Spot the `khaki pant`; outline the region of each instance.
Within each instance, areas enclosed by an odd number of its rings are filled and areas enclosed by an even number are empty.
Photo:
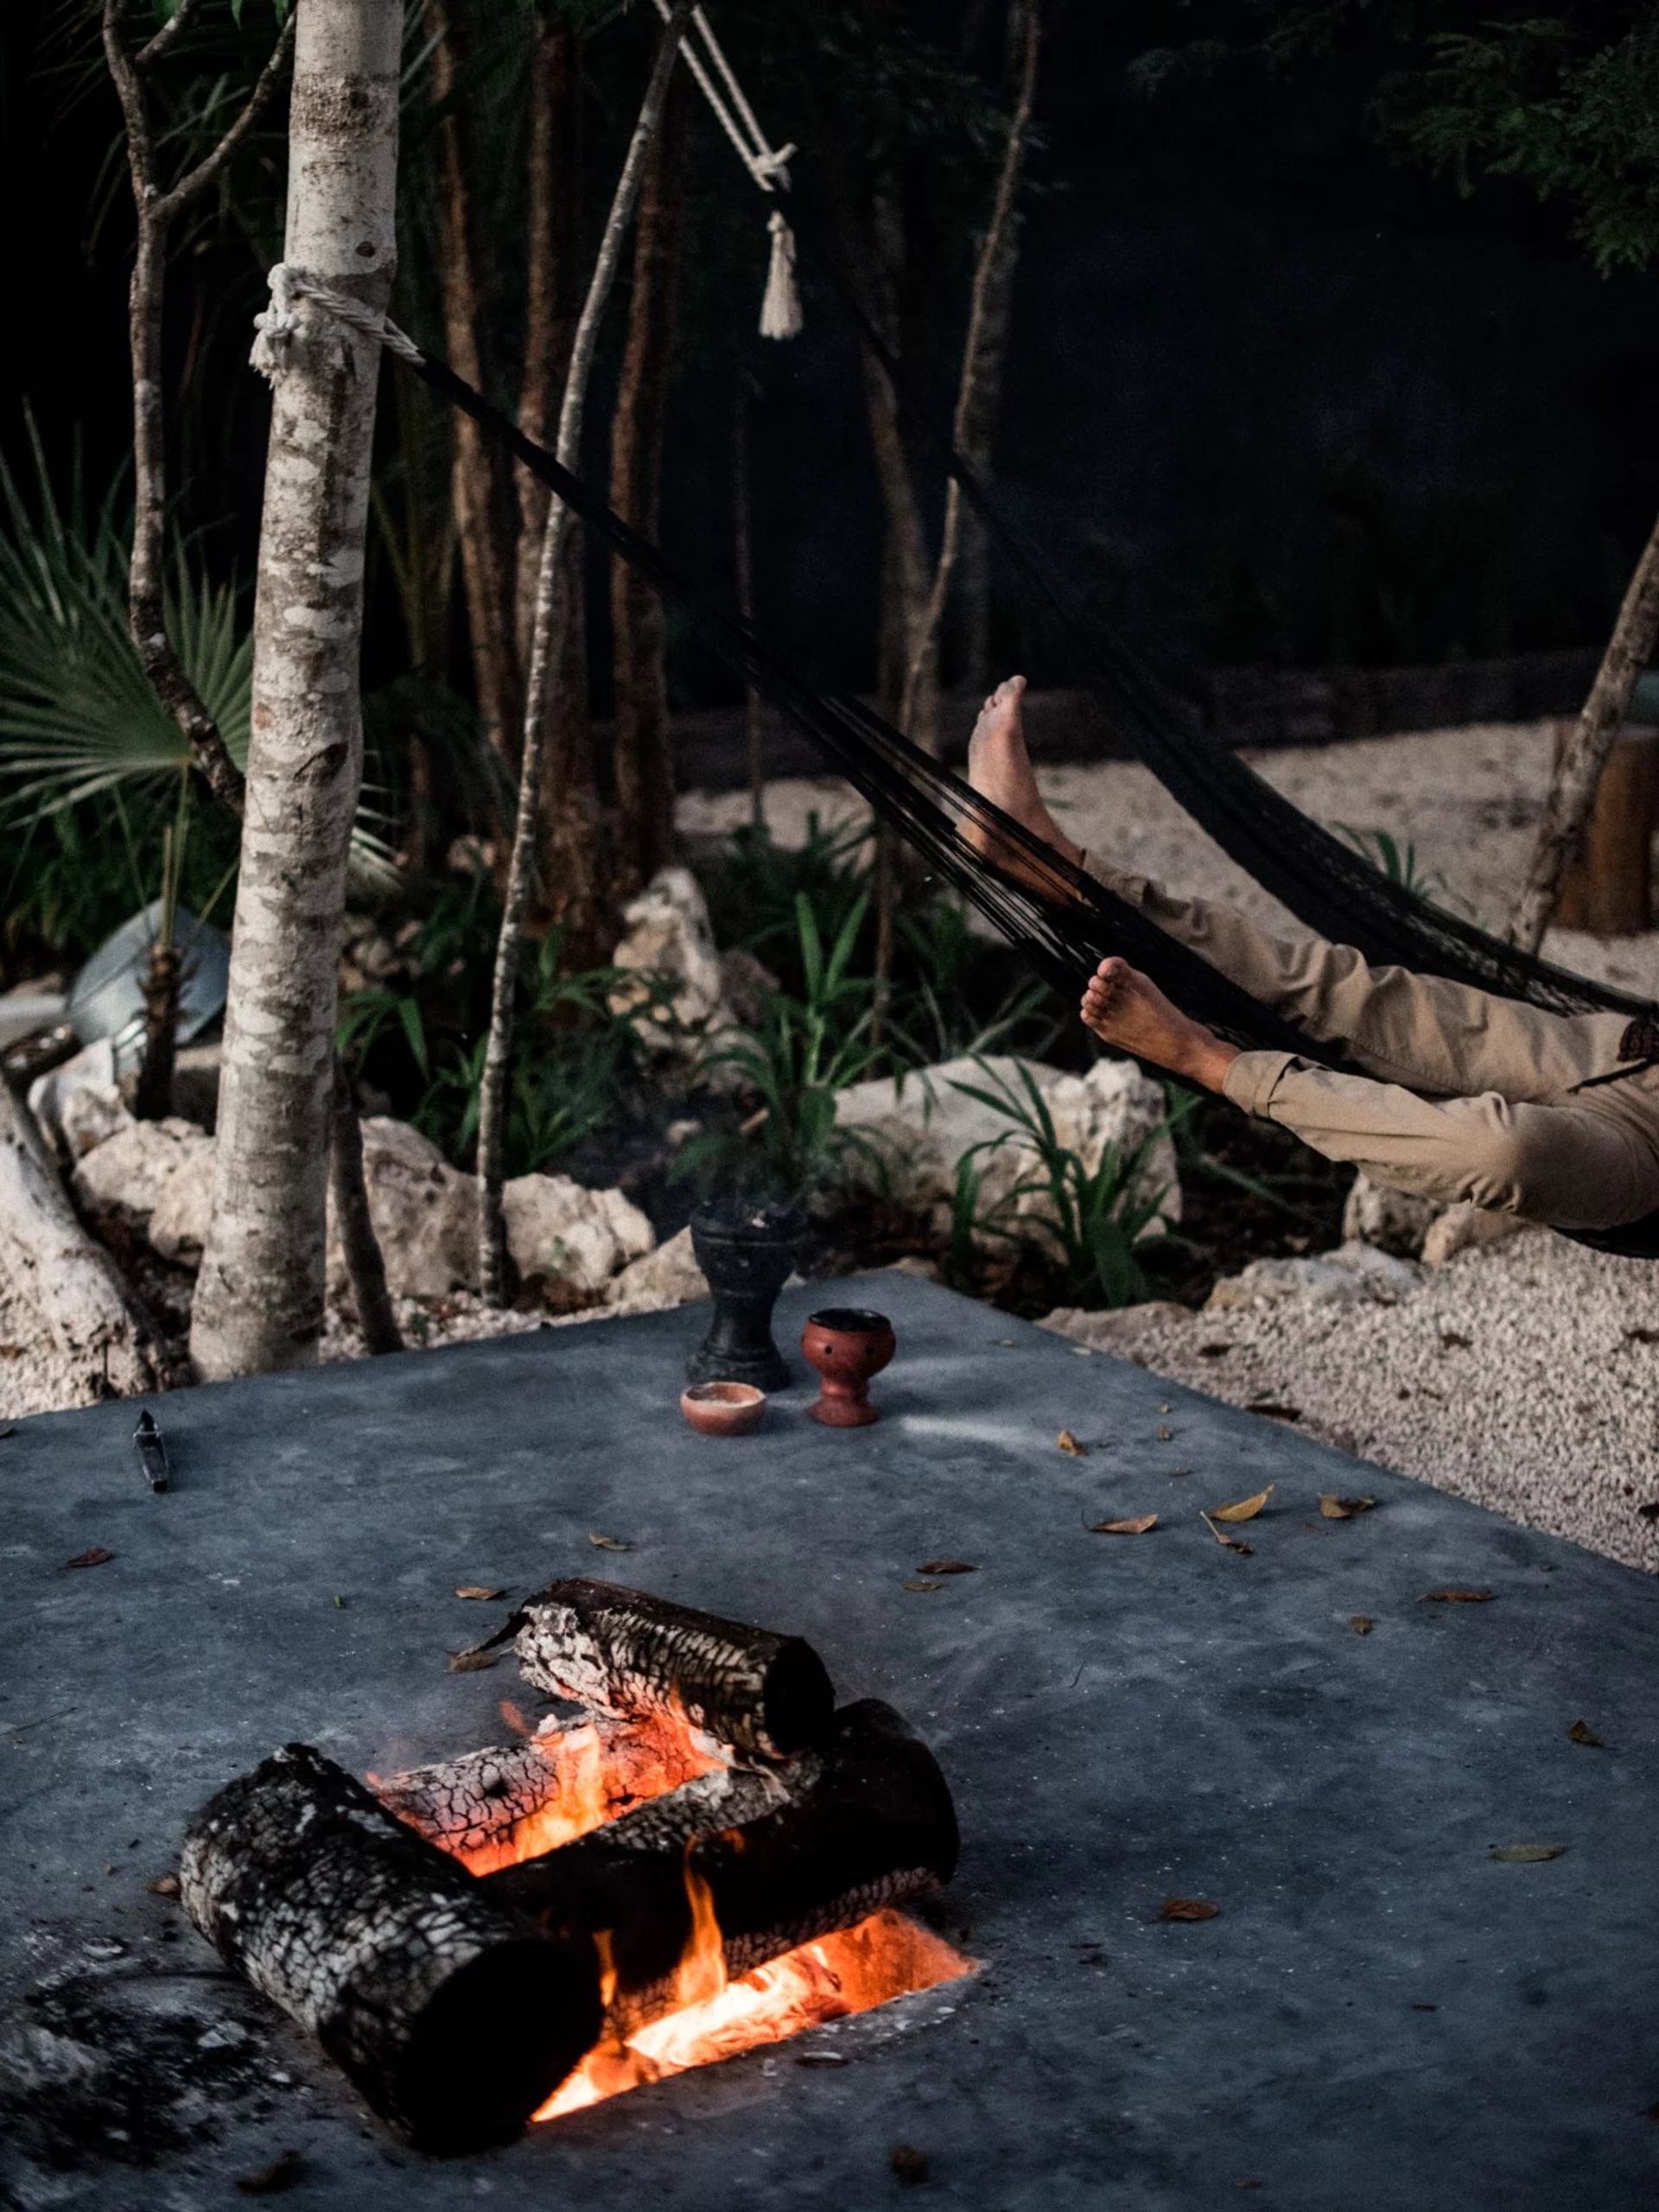
[[[1311,937],[1279,940],[1223,904],[1175,898],[1146,878],[1115,872],[1089,858],[1085,864],[1103,884],[1313,1039],[1337,1044],[1367,1075],[1337,1073],[1281,1051],[1244,1051],[1230,1067],[1224,1091],[1243,1110],[1282,1125],[1325,1157],[1357,1165],[1377,1183],[1446,1202],[1464,1201],[1567,1229],[1607,1230],[1659,1210],[1659,1069],[1641,1069],[1586,1090],[1584,1084],[1630,1065],[1630,1021],[1619,1013],[1567,1016],[1396,967],[1370,968],[1357,951]]]

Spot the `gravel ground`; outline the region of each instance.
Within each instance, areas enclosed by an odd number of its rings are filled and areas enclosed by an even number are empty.
[[[1081,1319],[1065,1332],[1231,1404],[1268,1403],[1298,1411],[1300,1431],[1652,1573],[1659,1569],[1659,1269],[1596,1254],[1540,1229],[1424,1271],[1398,1303],[1317,1303],[1300,1297],[1223,1312],[1195,1313],[1162,1304]]]

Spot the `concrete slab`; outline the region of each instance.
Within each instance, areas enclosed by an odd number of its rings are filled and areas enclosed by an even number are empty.
[[[285,2147],[302,2153],[295,2201],[321,2207],[607,2206],[866,2208],[897,2200],[892,2145],[925,2152],[932,2202],[1020,2212],[1065,2203],[1142,2212],[1258,2201],[1312,2212],[1548,2212],[1649,2204],[1659,2169],[1658,1592],[1647,1579],[901,1276],[836,1287],[892,1313],[900,1342],[874,1429],[827,1433],[806,1420],[804,1382],[753,1440],[696,1439],[672,1409],[696,1310],[196,1392],[162,1402],[177,1487],[151,1497],[131,1458],[130,1405],[36,1420],[0,1440],[1,2006],[51,1984],[28,2018],[92,2044],[121,2008],[164,2049],[211,2055],[175,2108],[98,2133],[61,2172],[0,2147],[0,2196],[29,2206],[208,2208]],[[213,1788],[286,1738],[309,1738],[359,1770],[443,1755],[495,1737],[511,1669],[450,1676],[442,1660],[493,1616],[450,1594],[461,1583],[525,1588],[568,1572],[598,1572],[810,1637],[847,1694],[889,1696],[929,1735],[956,1787],[966,1849],[940,1924],[985,1961],[982,1975],[810,2039],[844,2063],[804,2067],[795,2044],[659,2084],[462,2165],[428,2165],[386,2139],[325,2064],[233,1982],[147,1882],[169,1866],[185,1818]],[[1247,1556],[1222,1549],[1197,1515],[1273,1483]],[[924,1593],[903,1586],[922,1561],[948,1555],[978,1567]],[[1318,1495],[1363,1489],[1380,1504],[1356,1520],[1322,1520]],[[1085,1523],[1156,1511],[1160,1527],[1137,1539],[1090,1535]],[[1170,1894],[1219,1903],[1206,1923],[1160,1923]],[[1563,1844],[1548,1862],[1494,1862],[1491,1846]],[[1422,1603],[1446,1587],[1491,1590],[1490,1603]],[[816,1302],[809,1291],[784,1300],[786,1332]],[[115,1555],[95,1568],[61,1565],[95,1545]]]

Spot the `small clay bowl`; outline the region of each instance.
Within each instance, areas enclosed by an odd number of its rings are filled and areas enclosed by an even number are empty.
[[[766,1393],[753,1385],[732,1381],[717,1380],[689,1385],[683,1392],[678,1403],[685,1420],[698,1433],[716,1438],[748,1434],[760,1425],[767,1402]]]

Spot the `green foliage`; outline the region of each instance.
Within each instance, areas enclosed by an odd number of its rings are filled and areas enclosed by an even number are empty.
[[[680,1155],[679,1171],[709,1182],[718,1174],[745,1190],[790,1198],[827,1185],[851,1152],[879,1165],[879,1156],[866,1140],[836,1124],[836,1093],[874,1071],[884,1056],[871,1039],[874,1006],[874,982],[852,969],[853,954],[867,910],[861,897],[845,916],[828,950],[810,899],[799,892],[794,911],[802,993],[779,991],[770,997],[759,1028],[752,1034],[715,1043],[704,1057],[705,1071],[728,1068],[759,1104],[740,1126],[712,1129],[687,1145]]]
[[[1029,1067],[1016,1062],[1014,1083],[985,1068],[988,1088],[958,1082],[956,1090],[1014,1121],[1018,1128],[973,1148],[958,1164],[948,1263],[965,1272],[975,1237],[994,1236],[1023,1249],[1052,1274],[1055,1302],[1113,1308],[1135,1302],[1147,1295],[1139,1241],[1160,1215],[1166,1192],[1149,1185],[1147,1171],[1152,1148],[1186,1109],[1185,1102],[1173,1106],[1169,1116],[1133,1147],[1107,1145],[1095,1167],[1060,1140],[1046,1099]],[[975,1157],[1010,1143],[1030,1154],[1033,1164],[1003,1195],[987,1207],[982,1198],[982,1171]],[[1027,1195],[1040,1195],[1047,1203],[1042,1213],[1017,1216],[1018,1202]]]

